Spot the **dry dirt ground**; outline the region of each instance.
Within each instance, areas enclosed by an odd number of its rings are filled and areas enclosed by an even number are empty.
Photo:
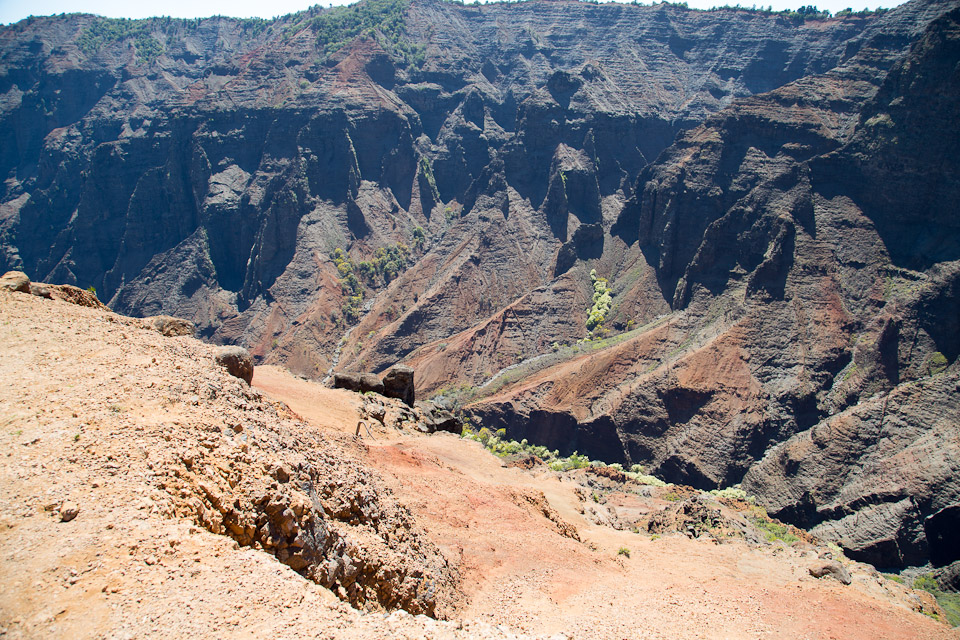
[[[0,294],[0,638],[506,638],[510,637],[639,638],[958,638],[958,633],[911,609],[917,596],[861,566],[851,564],[852,585],[809,577],[810,548],[690,539],[678,534],[658,538],[593,523],[580,480],[541,468],[509,468],[474,442],[448,434],[425,435],[393,426],[400,410],[389,403],[384,425],[374,421],[360,439],[352,436],[364,404],[358,394],[325,388],[270,367],[257,368],[252,389],[215,366],[213,348],[186,337],[167,338],[112,313],[18,293]],[[209,507],[216,491],[282,490],[275,480],[280,464],[317,453],[319,447],[343,486],[361,481],[388,527],[364,543],[368,561],[383,544],[382,558],[419,563],[438,577],[438,619],[379,609],[374,601],[357,610],[277,560],[260,545],[239,546]],[[328,527],[343,540],[361,540],[373,530],[362,522],[331,522]]]

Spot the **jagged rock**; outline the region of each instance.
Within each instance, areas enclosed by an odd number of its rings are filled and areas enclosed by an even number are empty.
[[[388,397],[400,399],[412,408],[415,404],[414,370],[407,366],[399,365],[390,369],[383,377],[384,395]]]
[[[247,350],[238,346],[226,346],[220,348],[215,357],[216,362],[223,367],[232,375],[241,379],[245,380],[248,384],[252,382],[254,371],[253,359]]]
[[[839,562],[828,560],[814,565],[808,568],[810,575],[817,578],[821,578],[825,576],[829,576],[837,580],[843,584],[848,585],[852,583],[852,579],[849,573]]]
[[[535,455],[528,455],[520,458],[507,464],[508,467],[514,467],[527,470],[533,469],[544,464],[542,459]]]
[[[382,424],[384,424],[386,413],[386,408],[381,403],[374,401],[365,401],[362,408],[363,414],[367,417],[376,420]]]
[[[942,590],[952,592],[960,592],[960,559],[946,566],[935,570],[934,575],[938,585]]]
[[[0,277],[0,288],[10,291],[25,292],[30,293],[30,281],[25,273],[18,271],[9,271]]]
[[[193,337],[196,332],[196,328],[193,322],[184,319],[171,316],[162,315],[148,317],[143,319],[145,325],[168,337],[179,336],[188,336]]]
[[[101,303],[96,294],[92,291],[65,284],[46,284],[45,286],[50,293],[52,298],[56,300],[60,300],[81,306],[108,311],[109,309]]]
[[[451,411],[437,406],[431,402],[426,402],[417,404],[423,415],[422,422],[424,432],[432,433],[438,431],[446,431],[451,433],[460,434],[463,429],[463,424],[461,420],[454,415]]]
[[[619,483],[625,483],[628,479],[624,472],[613,467],[605,466],[600,467],[589,467],[588,472],[598,476],[604,477]]]
[[[62,503],[59,511],[62,522],[69,522],[78,516],[80,509],[76,503],[71,501],[66,501]]]

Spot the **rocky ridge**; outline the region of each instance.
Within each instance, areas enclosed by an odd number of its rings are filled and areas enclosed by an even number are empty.
[[[64,310],[63,341],[52,339],[57,323],[39,319],[33,297],[6,293],[1,305],[7,343],[19,342],[17,357],[7,357],[4,378],[11,385],[4,397],[6,422],[29,448],[48,436],[46,427],[54,424],[59,450],[42,464],[70,474],[71,480],[42,497],[20,488],[7,495],[9,513],[54,510],[65,523],[77,516],[77,506],[69,517],[66,505],[73,501],[101,516],[111,493],[128,491],[130,481],[137,482],[150,514],[191,520],[211,532],[232,538],[242,547],[270,552],[282,563],[358,607],[405,610],[439,617],[454,610],[459,576],[434,546],[423,538],[408,511],[399,505],[371,471],[357,461],[364,445],[312,429],[281,403],[271,402],[219,362],[217,350],[187,337],[170,337],[143,328],[139,320],[97,310]],[[31,478],[37,465],[27,462],[5,472],[6,482]],[[33,405],[37,392],[45,398],[36,425],[24,424],[25,408]],[[32,316],[39,325],[27,335],[21,320]],[[84,328],[91,322],[104,325],[96,339]],[[69,387],[70,402],[60,402],[54,390]],[[93,363],[90,368],[66,366],[68,361]],[[98,384],[110,387],[108,395],[93,392]],[[129,356],[127,344],[137,344],[137,356]]]

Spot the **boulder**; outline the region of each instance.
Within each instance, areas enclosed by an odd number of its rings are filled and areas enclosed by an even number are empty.
[[[376,374],[370,373],[361,373],[359,380],[360,392],[374,392],[382,395],[384,392],[384,385],[380,378]]]
[[[0,289],[29,293],[30,291],[30,281],[26,274],[19,271],[7,271],[0,279]]]
[[[157,331],[163,335],[168,337],[179,336],[187,336],[191,337],[195,336],[196,329],[194,323],[184,319],[166,315],[158,315],[144,318],[143,323],[149,328]]]
[[[225,368],[231,375],[245,380],[248,384],[252,382],[254,370],[254,366],[252,358],[247,350],[238,346],[226,346],[220,348],[215,357],[217,364]]]
[[[343,373],[335,373],[333,380],[333,387],[358,392],[361,390],[361,377],[359,373],[347,372]]]
[[[383,377],[384,395],[388,397],[400,399],[409,406],[414,406],[415,401],[414,370],[408,366],[402,365],[398,365],[389,370]]]
[[[438,431],[446,431],[460,435],[463,429],[463,425],[460,419],[455,416],[451,411],[437,406],[433,402],[419,403],[423,416],[422,423],[426,432],[431,433]]]
[[[848,571],[838,562],[831,560],[824,560],[808,568],[809,573],[814,577],[819,578],[829,576],[837,580],[843,584],[848,585],[852,583],[852,579]]]
[[[29,292],[33,295],[44,298],[52,299],[52,295],[49,288],[45,284],[33,283],[31,282],[29,285]]]

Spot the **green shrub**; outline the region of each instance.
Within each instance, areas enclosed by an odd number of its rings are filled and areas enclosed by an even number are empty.
[[[621,546],[618,551],[618,556],[625,556],[626,558],[630,558],[631,553],[629,548]]]
[[[606,279],[597,276],[595,269],[591,269],[590,276],[594,288],[593,301],[593,305],[588,312],[588,317],[586,323],[586,327],[589,333],[589,338],[602,335],[604,332],[603,324],[610,309],[612,302],[612,296]]]
[[[791,532],[788,526],[759,515],[750,518],[751,522],[762,531],[769,542],[780,540],[787,544],[792,544],[800,539]]]

